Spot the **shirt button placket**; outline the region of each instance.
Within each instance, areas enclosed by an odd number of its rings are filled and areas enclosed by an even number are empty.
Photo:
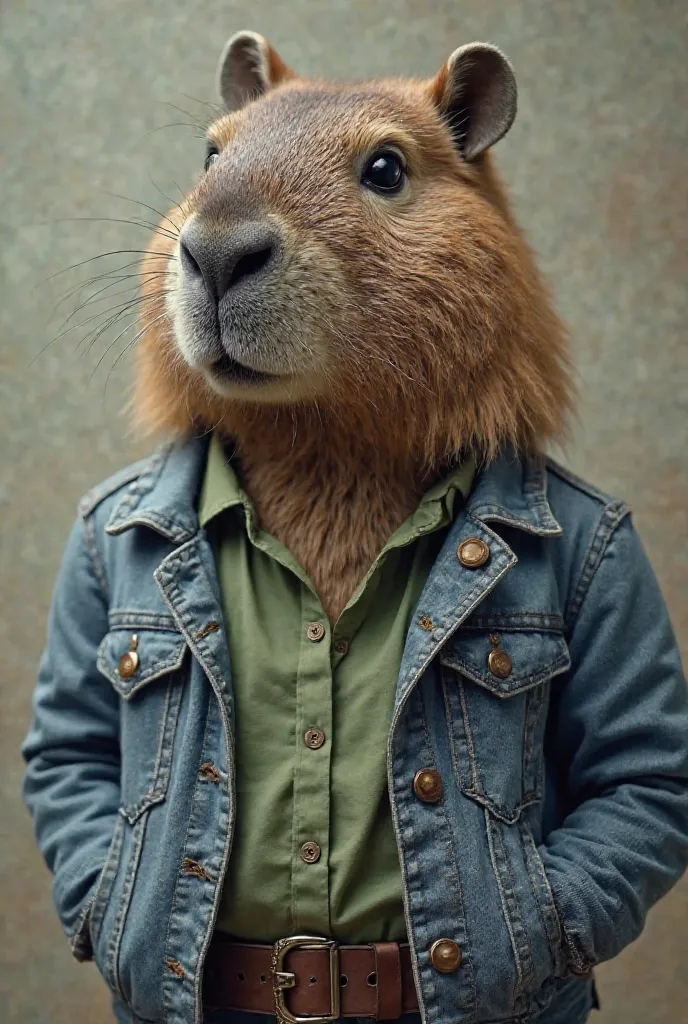
[[[332,711],[332,635],[321,606],[313,592],[302,592],[302,636],[296,686],[296,727],[299,740],[296,750],[294,786],[294,821],[296,842],[292,864],[294,923],[296,931],[318,932],[329,927],[328,844],[330,832],[330,774],[331,745],[325,741],[331,733]]]

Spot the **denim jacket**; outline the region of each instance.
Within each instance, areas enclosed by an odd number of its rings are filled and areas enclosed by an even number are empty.
[[[688,698],[677,647],[657,583],[624,504],[606,497],[551,462],[505,456],[479,474],[467,505],[459,511],[425,587],[406,638],[388,741],[389,791],[402,871],[406,919],[423,1020],[437,1024],[582,1020],[580,975],[618,953],[641,932],[648,908],[676,882],[688,862]],[[107,481],[83,499],[57,582],[24,754],[29,764],[24,788],[44,857],[54,875],[54,900],[77,959],[95,958],[115,998],[121,1021],[197,1024],[202,1020],[202,972],[231,849],[234,819],[233,700],[231,672],[212,552],[194,510],[207,450],[203,440],[170,446]],[[441,936],[459,943],[462,963],[454,973],[438,973],[431,964],[429,948]],[[415,797],[412,782],[419,767],[438,770],[445,786],[440,803],[426,803]],[[456,556],[466,538],[478,538],[489,546],[489,560],[471,569]],[[511,659],[512,671],[502,679],[487,668],[496,637]],[[117,667],[136,633],[138,669],[129,676]]]

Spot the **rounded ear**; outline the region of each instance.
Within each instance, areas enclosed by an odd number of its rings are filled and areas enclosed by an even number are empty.
[[[488,43],[470,43],[455,50],[430,85],[430,95],[444,117],[465,160],[472,161],[501,138],[510,128],[516,113],[517,87],[511,64],[499,49]]]
[[[217,90],[220,98],[230,112],[240,109],[272,88],[282,82],[294,77],[294,73],[288,68],[263,36],[251,31],[244,30],[237,33],[228,40],[221,55],[217,71]]]

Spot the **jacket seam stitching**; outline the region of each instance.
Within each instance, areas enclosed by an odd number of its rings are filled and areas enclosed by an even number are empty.
[[[563,482],[567,483],[583,494],[607,507],[612,501],[611,497],[553,459],[548,457],[546,460],[546,465],[547,471],[552,473],[560,478]]]
[[[564,618],[566,635],[570,638],[581,608],[596,573],[607,551],[612,536],[624,518],[630,514],[630,509],[623,502],[613,501],[604,507],[596,530],[591,540],[586,553],[576,588],[568,602]]]
[[[122,470],[111,478],[93,487],[80,499],[79,506],[82,516],[90,517],[98,506],[109,497],[128,486],[141,475],[145,468],[146,460],[144,459]]]
[[[106,605],[109,603],[109,590],[107,580],[103,563],[95,541],[95,532],[93,526],[93,520],[89,517],[82,517],[82,530],[86,547],[91,563],[94,574],[96,578]]]

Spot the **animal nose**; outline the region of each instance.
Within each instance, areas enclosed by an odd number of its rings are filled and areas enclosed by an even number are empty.
[[[271,270],[277,261],[282,245],[280,233],[274,225],[264,222],[246,222],[224,234],[216,228],[210,229],[200,218],[195,217],[183,227],[180,236],[180,259],[184,276],[191,282],[204,285],[212,299],[217,303],[232,289],[251,278],[259,278]]]

